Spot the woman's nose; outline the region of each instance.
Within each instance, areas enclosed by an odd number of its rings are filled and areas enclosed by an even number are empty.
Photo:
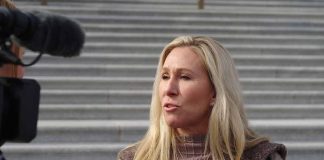
[[[178,95],[179,91],[178,84],[177,80],[173,78],[171,78],[167,81],[165,91],[166,91],[166,95],[170,96],[174,96]]]

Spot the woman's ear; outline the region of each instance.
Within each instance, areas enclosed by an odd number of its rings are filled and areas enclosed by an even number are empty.
[[[216,94],[214,94],[214,95],[211,99],[210,106],[213,107],[216,101]]]
[[[213,89],[210,94],[211,97],[209,97],[210,99],[210,106],[213,107],[216,101],[216,91],[217,90]]]

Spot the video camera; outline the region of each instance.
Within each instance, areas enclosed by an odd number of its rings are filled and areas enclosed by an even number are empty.
[[[78,56],[83,46],[85,39],[85,35],[82,29],[77,22],[62,16],[47,13],[37,12],[23,12],[19,10],[0,7],[0,67],[4,64],[10,63],[23,66],[30,66],[36,63],[41,57],[44,52],[53,56],[60,56],[67,57]],[[0,145],[3,145],[6,141],[15,142],[29,142],[34,139],[37,133],[37,126],[40,98],[40,91],[41,87],[37,81],[32,79],[20,79],[0,77]],[[24,63],[10,51],[14,40],[16,42],[30,50],[40,52],[40,54],[31,63],[27,64]]]

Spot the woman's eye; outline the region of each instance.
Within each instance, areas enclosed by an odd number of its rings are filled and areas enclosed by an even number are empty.
[[[162,74],[162,76],[161,76],[163,80],[166,80],[170,77],[166,74]]]
[[[188,80],[192,79],[188,76],[184,75],[183,75],[182,74],[181,79]]]

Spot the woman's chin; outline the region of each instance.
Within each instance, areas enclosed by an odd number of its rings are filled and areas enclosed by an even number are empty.
[[[177,119],[171,118],[169,117],[165,119],[167,125],[172,128],[181,128],[183,125],[183,123]]]

